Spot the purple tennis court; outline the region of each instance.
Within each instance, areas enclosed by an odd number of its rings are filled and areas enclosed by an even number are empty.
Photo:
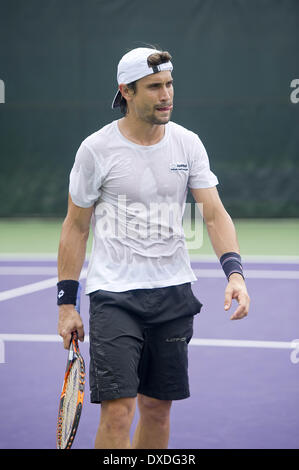
[[[169,448],[178,449],[275,449],[299,449],[299,347],[298,315],[299,293],[297,288],[299,276],[299,262],[282,262],[268,263],[252,260],[245,263],[245,271],[252,307],[248,317],[240,321],[230,321],[229,317],[236,307],[236,302],[228,313],[223,309],[226,280],[217,261],[203,259],[192,263],[199,280],[193,285],[194,292],[203,304],[202,312],[195,317],[194,334],[189,350],[189,364],[191,395],[190,399],[173,402]],[[1,323],[0,344],[1,410],[0,449],[55,449],[58,400],[61,389],[66,359],[66,353],[57,334],[56,278],[56,260],[11,260],[7,259],[0,262],[1,289],[0,294]],[[87,366],[86,394],[80,425],[73,448],[93,448],[95,435],[100,415],[100,406],[89,403],[88,365],[89,361],[88,326],[89,297],[83,296],[81,303],[81,314],[85,325],[86,342],[79,344]],[[83,288],[85,283],[85,270],[81,273]],[[132,429],[133,434],[138,416],[137,411]]]

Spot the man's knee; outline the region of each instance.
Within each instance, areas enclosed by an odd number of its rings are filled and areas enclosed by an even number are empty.
[[[136,402],[136,398],[119,398],[121,399],[110,400],[106,400],[101,403],[101,420],[105,425],[111,429],[124,429],[131,426],[135,411]]]
[[[138,400],[139,410],[142,417],[154,420],[155,422],[163,424],[168,422],[169,418],[172,401],[170,400],[160,400],[153,398],[145,396],[146,395],[138,394]]]

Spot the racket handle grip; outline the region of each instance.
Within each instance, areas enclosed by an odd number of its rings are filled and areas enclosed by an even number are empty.
[[[74,330],[71,334],[71,347],[72,345],[72,340],[75,340],[75,342],[78,342],[78,334],[77,329],[75,332]]]

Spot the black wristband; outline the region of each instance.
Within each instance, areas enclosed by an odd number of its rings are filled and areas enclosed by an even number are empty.
[[[243,278],[244,280],[243,268],[241,260],[241,256],[237,253],[233,252],[229,252],[224,254],[220,257],[220,263],[225,274],[227,278],[227,280],[229,280],[229,276],[234,273],[236,273],[240,274]]]
[[[57,283],[57,305],[70,304],[76,305],[78,286],[79,288],[79,282],[74,280],[62,280]]]

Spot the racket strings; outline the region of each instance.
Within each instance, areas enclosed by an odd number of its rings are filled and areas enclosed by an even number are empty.
[[[68,376],[65,392],[62,415],[62,445],[66,444],[70,436],[72,430],[73,424],[76,414],[77,405],[79,389],[80,363],[77,359],[73,363]]]

